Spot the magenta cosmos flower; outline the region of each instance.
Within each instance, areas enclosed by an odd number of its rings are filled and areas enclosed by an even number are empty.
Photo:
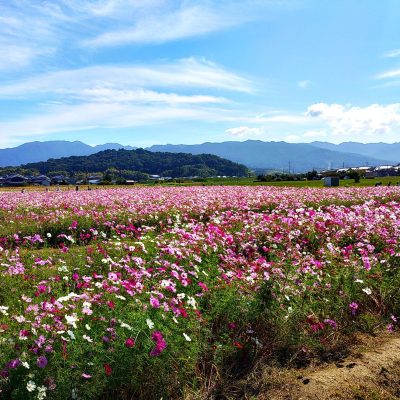
[[[127,338],[125,342],[125,346],[128,348],[130,348],[134,347],[135,343],[134,339],[132,338]]]
[[[150,353],[150,356],[159,356],[163,350],[167,347],[167,344],[161,332],[157,331],[155,331],[152,335],[152,339],[155,343],[155,346]]]
[[[356,314],[357,310],[359,307],[359,305],[355,302],[353,302],[349,304],[349,308],[351,309],[351,312],[353,316]]]
[[[40,356],[37,360],[37,366],[40,368],[45,368],[47,366],[48,362],[47,358],[44,356]]]

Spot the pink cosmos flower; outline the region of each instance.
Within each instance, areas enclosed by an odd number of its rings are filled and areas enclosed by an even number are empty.
[[[160,307],[160,303],[158,299],[152,296],[150,298],[150,303],[153,308],[158,308]]]
[[[198,285],[201,287],[203,291],[207,291],[209,290],[206,284],[202,282],[198,282]]]

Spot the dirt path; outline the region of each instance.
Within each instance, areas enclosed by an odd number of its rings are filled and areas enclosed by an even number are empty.
[[[353,351],[352,355],[340,362],[317,368],[311,369],[299,370],[297,376],[284,383],[280,388],[261,395],[259,399],[280,400],[325,400],[329,399],[338,400],[381,400],[400,399],[400,336],[383,335],[376,339],[369,340],[360,347]]]

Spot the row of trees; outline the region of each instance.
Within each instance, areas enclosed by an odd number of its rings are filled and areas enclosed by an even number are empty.
[[[322,175],[317,170],[313,170],[305,173],[297,174],[280,173],[260,174],[257,177],[258,180],[263,182],[286,181],[291,181],[308,180],[308,181],[321,179]],[[357,170],[351,169],[343,173],[335,172],[330,172],[328,176],[336,176],[342,179],[346,177],[349,179],[354,179],[355,182],[359,182],[364,175]]]

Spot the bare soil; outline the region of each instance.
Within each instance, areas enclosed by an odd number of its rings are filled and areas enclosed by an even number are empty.
[[[382,334],[374,338],[368,337],[359,337],[360,344],[354,347],[349,356],[337,362],[316,367],[287,371],[276,377],[276,371],[265,371],[264,380],[269,381],[278,378],[274,385],[266,385],[266,389],[253,398],[260,400],[362,400],[385,400],[400,399],[400,335]]]

